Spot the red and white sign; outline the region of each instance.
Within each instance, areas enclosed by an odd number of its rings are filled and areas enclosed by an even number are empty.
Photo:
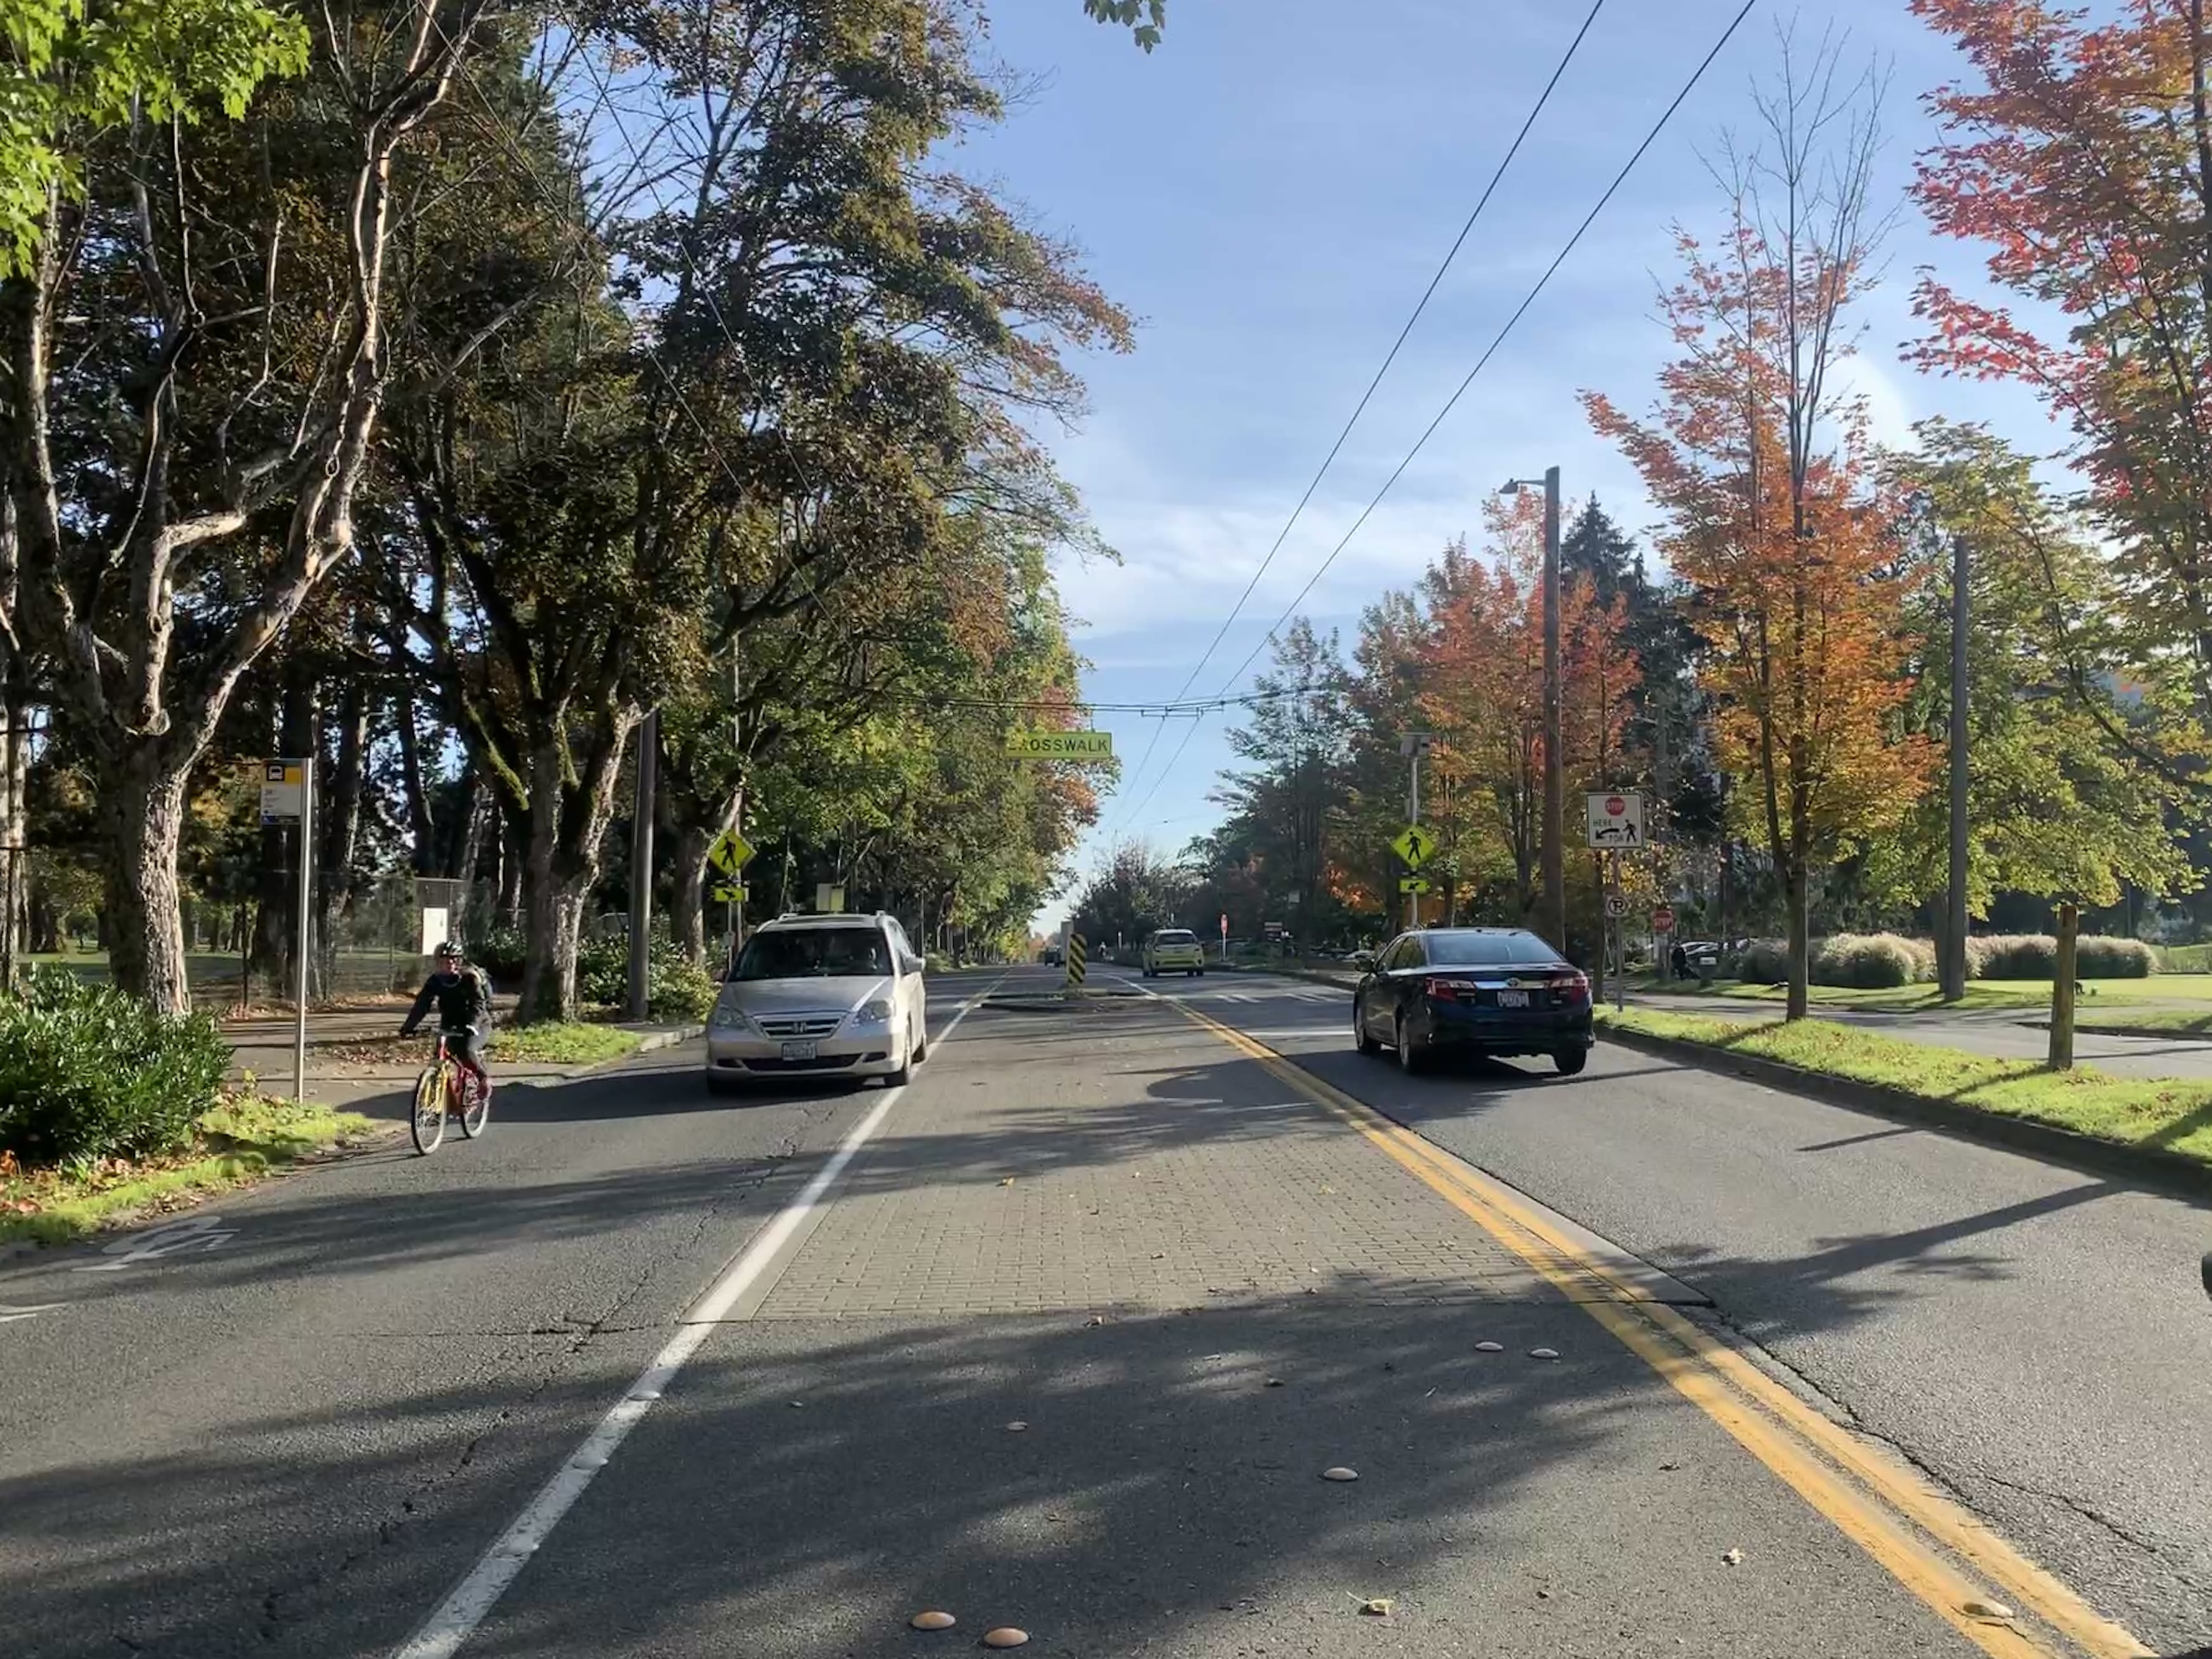
[[[1586,796],[1587,845],[1595,849],[1616,851],[1642,848],[1646,844],[1644,834],[1644,798],[1640,792],[1589,792]]]
[[[1652,925],[1655,932],[1671,934],[1674,928],[1676,918],[1671,907],[1662,905],[1655,908],[1652,914]]]

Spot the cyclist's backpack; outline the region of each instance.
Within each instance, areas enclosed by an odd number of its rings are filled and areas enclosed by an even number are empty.
[[[492,989],[487,974],[479,967],[471,965],[465,969],[464,975],[468,983],[470,993],[468,1024],[478,1026],[488,1020],[493,1007]]]

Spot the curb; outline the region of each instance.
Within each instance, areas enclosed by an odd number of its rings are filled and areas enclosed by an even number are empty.
[[[2121,1176],[2203,1205],[2212,1202],[2212,1169],[2190,1158],[2157,1148],[2126,1146],[2033,1121],[1991,1114],[1874,1085],[1823,1075],[1762,1057],[1733,1054],[1690,1041],[1623,1030],[1600,1024],[1600,1040],[1683,1062],[1704,1070],[1737,1075],[1778,1091],[1924,1127],[2096,1174]]]

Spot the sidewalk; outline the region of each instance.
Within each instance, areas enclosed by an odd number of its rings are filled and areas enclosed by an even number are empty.
[[[399,1092],[413,1083],[429,1054],[433,1028],[422,1028],[404,1046],[394,1042],[410,1004],[396,997],[388,1005],[309,1012],[305,1098],[360,1109],[365,1101]],[[283,1091],[290,1088],[294,1066],[295,1022],[289,1014],[225,1021],[223,1030],[233,1048],[232,1080],[251,1077]],[[485,1068],[495,1081],[557,1081],[586,1075],[688,1040],[699,1033],[697,1025],[620,1022],[611,1027],[639,1036],[638,1049],[613,1060],[577,1063],[489,1060]],[[512,998],[495,1000],[495,1024],[505,1024],[514,1011]],[[390,1052],[368,1058],[358,1051],[373,1046]]]

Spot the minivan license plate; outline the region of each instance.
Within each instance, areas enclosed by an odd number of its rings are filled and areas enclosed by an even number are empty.
[[[1497,993],[1498,1006],[1503,1008],[1526,1008],[1529,1006],[1529,994],[1524,990],[1501,990]]]
[[[813,1061],[818,1058],[818,1046],[816,1041],[783,1042],[781,1046],[781,1059],[787,1062],[797,1062]]]

